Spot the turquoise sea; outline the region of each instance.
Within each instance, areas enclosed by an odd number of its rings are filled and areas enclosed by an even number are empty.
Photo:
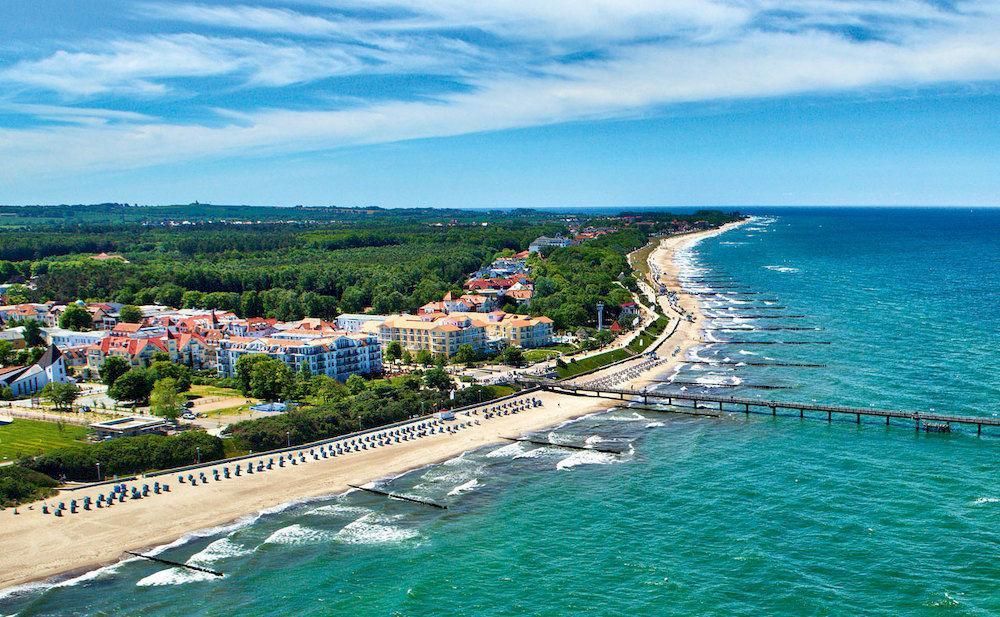
[[[444,512],[355,492],[295,505],[192,536],[159,551],[162,557],[223,570],[226,578],[197,575],[134,560],[60,583],[23,589],[0,597],[0,614],[37,615],[579,615],[999,615],[1000,600],[1000,433],[926,434],[905,425],[822,421],[760,415],[701,418],[624,408],[598,414],[541,433],[552,440],[623,447],[622,456],[519,444],[492,446],[385,482],[391,489],[449,503]],[[725,394],[995,416],[1000,413],[1000,370],[995,360],[1000,344],[1000,210],[773,209],[756,211],[754,223],[698,245],[685,257],[691,275],[725,277],[760,294],[724,298],[707,309],[718,315],[804,315],[779,319],[719,318],[705,335],[720,340],[830,342],[826,345],[704,345],[691,358],[820,363],[823,368],[686,365],[659,387]],[[808,330],[754,330],[761,326],[813,328]]]

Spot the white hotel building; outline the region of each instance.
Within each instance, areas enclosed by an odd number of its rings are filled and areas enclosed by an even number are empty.
[[[283,333],[275,337],[230,337],[218,341],[218,360],[217,369],[220,375],[228,377],[235,376],[236,364],[240,356],[248,354],[264,354],[282,361],[294,372],[299,372],[306,366],[313,375],[322,374],[344,381],[353,374],[369,375],[382,373],[382,350],[377,338],[374,334],[356,333],[337,333],[325,332],[320,336],[295,333]]]

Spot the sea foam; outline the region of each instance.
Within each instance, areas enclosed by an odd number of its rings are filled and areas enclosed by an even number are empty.
[[[264,542],[264,544],[276,544],[289,545],[308,544],[322,542],[328,540],[331,535],[327,532],[314,529],[297,524],[293,524],[273,532]]]
[[[377,544],[396,543],[417,537],[420,533],[416,530],[400,528],[389,524],[383,524],[385,519],[377,519],[371,515],[367,515],[356,520],[341,529],[333,539],[346,544]],[[377,520],[381,522],[373,522]]]

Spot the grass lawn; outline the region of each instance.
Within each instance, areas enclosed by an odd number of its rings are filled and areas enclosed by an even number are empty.
[[[499,398],[507,396],[514,393],[518,390],[512,386],[496,385],[492,385],[487,387],[491,390],[492,398]]]
[[[209,385],[192,385],[188,392],[182,394],[190,400],[211,397],[240,397],[244,396],[238,390]]]
[[[87,427],[68,423],[59,424],[54,422],[15,418],[12,424],[0,426],[0,461],[15,460],[23,456],[34,455],[57,448],[64,447],[82,446],[89,430]]]
[[[246,415],[249,411],[250,405],[243,404],[209,411],[200,412],[198,413],[203,413],[209,418],[216,418],[226,416],[231,416]]]
[[[633,268],[639,275],[640,280],[648,281],[649,268],[648,261],[648,257],[659,244],[660,238],[655,238],[641,249],[632,254],[631,259],[631,264]]]
[[[558,344],[540,348],[527,349],[523,351],[523,355],[526,361],[530,363],[534,363],[547,360],[557,356],[561,353],[569,353],[577,350],[576,346],[568,344]]]
[[[660,316],[647,327],[627,345],[627,348],[636,353],[640,353],[648,347],[662,334],[669,322],[666,317]]]
[[[566,367],[557,367],[557,373],[560,379],[573,376],[634,356],[628,349],[616,349],[577,361],[568,363]]]

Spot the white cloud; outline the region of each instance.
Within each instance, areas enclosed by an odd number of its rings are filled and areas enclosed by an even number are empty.
[[[362,100],[348,110],[223,109],[211,126],[122,118],[102,126],[66,126],[0,130],[0,160],[12,172],[35,173],[48,169],[58,152],[60,167],[92,169],[150,165],[209,157],[237,156],[248,153],[292,152],[531,126],[591,118],[625,117],[672,103],[1000,79],[1000,42],[995,35],[1000,23],[997,10],[986,4],[963,4],[963,11],[944,11],[920,2],[800,0],[632,2],[554,0],[548,3],[466,3],[455,0],[413,0],[405,4],[415,19],[439,24],[441,33],[373,32],[359,45],[277,39],[216,38],[201,34],[168,35],[112,43],[100,51],[58,52],[42,60],[19,63],[3,74],[4,79],[79,94],[124,89],[147,94],[162,92],[170,76],[244,75],[249,83],[279,86],[339,74],[433,69],[467,83],[469,91],[439,95],[432,101]],[[315,35],[327,26],[296,12],[237,7],[198,15],[232,26],[238,17],[255,29]],[[816,24],[868,24],[884,22],[884,40],[859,41],[811,27]],[[442,34],[446,29],[468,23],[503,38],[503,45],[489,48]],[[600,40],[597,59],[566,64],[556,54],[592,48]],[[799,24],[794,28],[762,28],[754,25],[780,9],[782,24]],[[402,8],[403,2],[381,0],[382,7]],[[547,32],[550,54],[539,53]],[[523,38],[537,39],[524,48]]]

